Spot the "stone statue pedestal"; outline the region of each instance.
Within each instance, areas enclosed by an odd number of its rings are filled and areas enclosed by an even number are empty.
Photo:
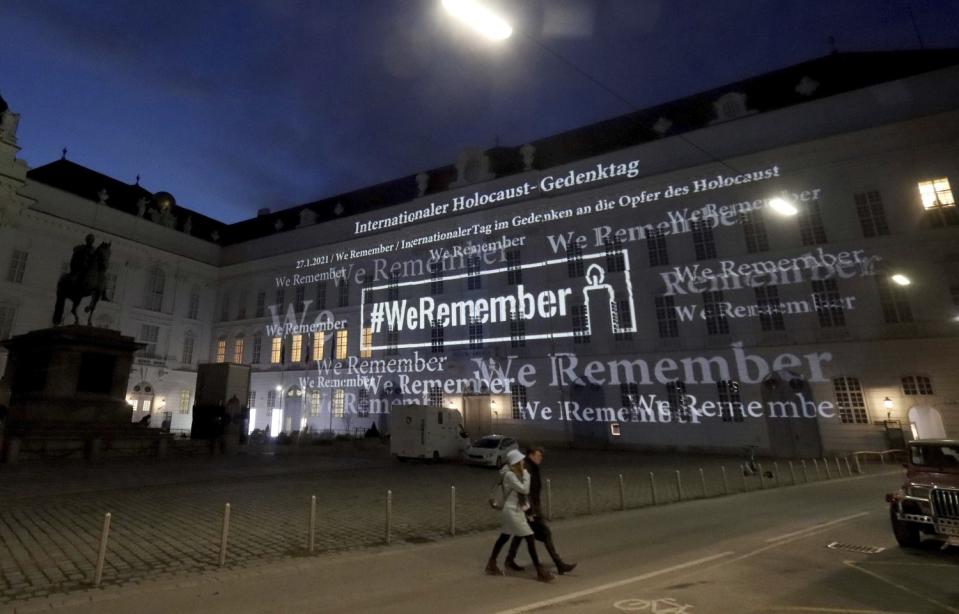
[[[127,386],[134,355],[143,345],[115,330],[75,325],[38,330],[14,337],[3,342],[9,353],[4,379],[10,389],[10,400],[3,435],[6,462],[15,462],[20,455],[67,455],[72,451],[80,452],[90,460],[102,451],[118,447],[159,451],[163,448],[158,432],[132,423],[132,408],[126,401]]]

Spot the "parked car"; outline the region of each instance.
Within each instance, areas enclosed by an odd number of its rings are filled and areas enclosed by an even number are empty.
[[[492,434],[481,438],[472,443],[466,450],[465,457],[467,463],[488,466],[498,467],[505,463],[506,456],[509,451],[519,448],[518,443],[515,439],[501,435]]]
[[[908,443],[906,450],[906,481],[900,490],[885,497],[890,504],[890,517],[895,538],[901,547],[918,547],[925,536],[959,546],[959,440],[918,440]]]

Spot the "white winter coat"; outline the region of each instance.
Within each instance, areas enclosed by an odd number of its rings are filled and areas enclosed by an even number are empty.
[[[519,504],[520,495],[528,495],[530,487],[530,473],[524,469],[522,479],[518,478],[508,465],[504,465],[500,470],[502,478],[505,497],[501,515],[501,532],[515,536],[523,537],[534,534],[527,521],[526,513]]]

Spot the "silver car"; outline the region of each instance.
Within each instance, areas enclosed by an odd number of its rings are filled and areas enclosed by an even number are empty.
[[[481,438],[475,441],[465,450],[466,463],[486,466],[501,467],[506,461],[506,456],[509,451],[519,449],[518,442],[514,438],[493,434]]]

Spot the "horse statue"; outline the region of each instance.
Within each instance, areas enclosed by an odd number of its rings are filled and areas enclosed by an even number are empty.
[[[93,250],[93,235],[88,235],[85,245],[77,246],[74,250],[74,256],[71,262],[71,271],[62,275],[57,282],[57,295],[53,321],[53,325],[60,325],[63,319],[65,302],[68,298],[72,304],[71,312],[74,318],[74,325],[79,323],[77,308],[84,297],[92,297],[84,310],[88,315],[87,324],[91,326],[95,308],[101,299],[110,300],[106,295],[106,272],[108,268],[111,251],[111,242],[102,242]]]

